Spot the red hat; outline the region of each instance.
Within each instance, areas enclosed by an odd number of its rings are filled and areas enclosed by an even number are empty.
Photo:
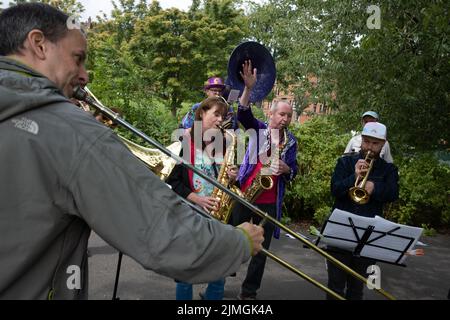
[[[206,90],[213,88],[221,88],[221,89],[225,88],[225,86],[222,79],[219,77],[210,77],[206,82],[204,88]]]

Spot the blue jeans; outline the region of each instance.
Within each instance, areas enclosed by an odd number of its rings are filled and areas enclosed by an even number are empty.
[[[204,300],[223,300],[224,292],[225,279],[220,279],[213,282],[208,283],[208,285],[204,295]],[[188,283],[182,282],[177,282],[176,289],[176,300],[193,300],[193,285]]]

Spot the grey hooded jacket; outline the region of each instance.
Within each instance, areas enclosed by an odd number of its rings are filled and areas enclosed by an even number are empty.
[[[6,57],[0,57],[0,299],[72,299],[87,298],[88,275],[86,249],[91,229],[115,248],[134,259],[146,268],[175,279],[192,283],[209,282],[235,272],[250,256],[250,243],[242,231],[216,221],[201,217],[180,201],[179,197],[135,158],[112,131],[96,121],[92,116],[70,103],[50,80],[25,66]]]

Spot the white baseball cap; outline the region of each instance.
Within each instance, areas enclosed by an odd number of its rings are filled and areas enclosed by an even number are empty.
[[[366,116],[369,116],[374,118],[378,120],[379,118],[379,117],[378,113],[377,113],[373,111],[367,111],[360,117],[363,118]]]
[[[361,134],[364,136],[367,136],[375,138],[382,140],[386,140],[387,130],[385,125],[381,123],[377,122],[370,122],[366,123]]]

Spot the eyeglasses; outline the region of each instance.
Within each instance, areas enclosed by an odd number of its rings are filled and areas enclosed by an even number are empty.
[[[208,89],[209,91],[217,93],[221,93],[222,91],[222,89],[216,88],[212,88]]]

